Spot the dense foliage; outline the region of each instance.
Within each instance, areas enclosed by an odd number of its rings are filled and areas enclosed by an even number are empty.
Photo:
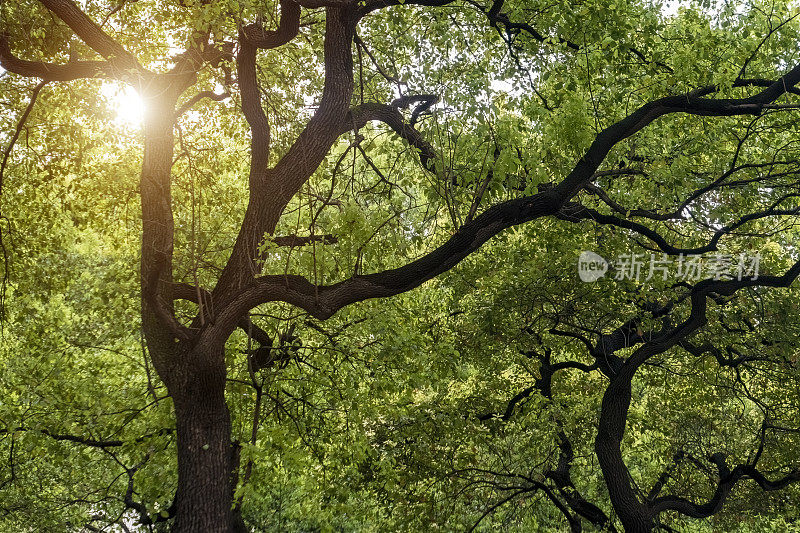
[[[0,169],[3,267],[0,385],[0,530],[5,531],[652,531],[794,531],[800,521],[800,307],[797,289],[800,180],[798,6],[780,2],[692,2],[676,6],[644,1],[432,0],[209,0],[25,0],[0,4]],[[641,276],[622,276],[619,263],[597,282],[581,282],[577,264],[582,250],[612,259],[641,253]],[[191,407],[213,397],[219,376],[227,412],[198,418]],[[146,107],[144,124],[122,120],[118,107],[134,105],[129,86],[140,93]],[[699,254],[706,269],[699,277],[680,276],[674,266]],[[188,519],[217,495],[229,516]],[[652,256],[673,266],[648,277]],[[752,271],[735,275],[740,257]]]

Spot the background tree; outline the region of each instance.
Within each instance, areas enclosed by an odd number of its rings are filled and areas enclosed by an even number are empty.
[[[285,455],[255,453],[265,440],[301,443],[319,458],[360,467],[350,474],[369,478],[368,457],[333,452],[332,437],[358,434],[354,404],[370,402],[354,375],[336,379],[349,358],[398,328],[346,312],[322,325],[349,304],[405,293],[453,268],[503,230],[541,218],[519,243],[543,267],[559,253],[573,261],[588,223],[597,225],[596,245],[607,235],[670,255],[765,248],[773,252],[766,273],[755,280],[710,279],[688,286],[653,285],[646,300],[629,296],[644,289],[621,285],[613,295],[593,294],[589,310],[563,297],[586,290],[571,279],[571,290],[531,274],[533,309],[514,322],[530,338],[523,350],[535,364],[536,381],[520,389],[498,417],[509,420],[523,397],[554,401],[550,380],[568,368],[602,376],[593,390],[604,391],[593,445],[616,518],[576,490],[572,466],[576,438],[555,414],[549,431],[560,462],[541,469],[541,478],[491,467],[482,473],[513,478],[515,485],[480,479],[504,494],[475,520],[521,495],[541,491],[576,530],[584,520],[601,527],[615,519],[631,531],[652,530],[667,511],[702,517],[715,513],[737,483],[748,476],[767,489],[783,488],[798,477],[781,455],[770,460],[777,474],[760,469],[768,442],[786,450],[795,442],[791,402],[779,407],[754,393],[740,375],[731,387],[762,411],[754,454],[732,467],[715,452],[705,464],[697,453],[663,447],[677,463],[716,468],[718,480],[706,506],[685,499],[692,477],[669,486],[677,496],[660,496],[669,477],[658,472],[653,491],[640,495],[621,449],[637,376],[688,357],[711,357],[738,372],[753,366],[754,350],[769,346],[784,375],[793,363],[791,336],[766,346],[769,317],[735,298],[790,286],[800,271],[792,250],[797,198],[794,85],[799,81],[794,15],[783,5],[696,6],[668,20],[657,6],[634,3],[532,4],[528,3],[283,1],[279,6],[260,2],[94,3],[50,0],[3,5],[0,55],[8,103],[21,117],[10,122],[3,162],[6,268],[16,265],[6,358],[22,350],[49,354],[43,367],[23,359],[10,371],[6,439],[10,459],[6,487],[21,485],[25,476],[64,476],[64,469],[30,469],[43,437],[57,455],[65,443],[95,450],[86,460],[103,473],[76,496],[53,494],[54,508],[70,507],[69,523],[124,524],[127,515],[146,525],[173,519],[176,532],[241,530],[249,496],[253,524],[261,520],[254,476],[262,461],[293,461]],[[139,183],[130,181],[138,145],[105,124],[97,77],[129,84],[142,96],[145,106]],[[35,381],[52,384],[55,353],[67,353],[71,375],[96,373],[100,349],[116,355],[105,363],[120,382],[133,373],[142,380],[101,400],[67,380],[63,391],[36,392]],[[132,243],[140,231],[140,325],[147,358],[131,357]],[[412,374],[403,388],[399,369],[385,401],[417,402],[424,377]],[[702,340],[711,305],[737,308],[717,336]],[[40,398],[97,409],[84,419],[41,407]],[[348,495],[321,493],[325,506],[341,520]],[[5,512],[17,515],[37,497],[17,490]],[[360,428],[381,422],[375,404],[363,412]],[[127,211],[131,191],[141,198],[141,218]],[[392,491],[369,492],[379,510]],[[411,353],[425,355],[431,344],[422,336]],[[462,380],[470,367],[450,364],[434,375],[457,369]],[[338,412],[347,418],[344,432],[329,420]],[[388,463],[378,470],[383,482],[395,474]],[[111,417],[97,433],[91,426],[100,415]],[[475,475],[460,467],[442,479]],[[265,430],[262,418],[268,408],[276,417]],[[126,400],[131,405],[117,413],[109,405]],[[758,392],[775,396],[778,380]],[[175,498],[166,488],[177,473]],[[738,339],[750,323],[753,338]],[[165,458],[175,450],[174,472]],[[336,395],[335,408],[319,407]]]

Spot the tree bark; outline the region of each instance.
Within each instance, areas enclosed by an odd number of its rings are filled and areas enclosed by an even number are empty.
[[[231,422],[224,395],[226,371],[223,351],[197,348],[189,353],[186,359],[190,364],[176,370],[171,388],[177,424],[178,470],[178,489],[176,495],[177,513],[173,531],[180,533],[223,532],[233,531],[232,496],[233,463],[231,449]]]
[[[173,222],[170,185],[174,143],[173,124],[175,102],[180,91],[170,84],[171,80],[154,79],[150,86],[143,89],[147,110],[144,128],[144,157],[140,185],[143,227],[141,273],[143,329],[154,366],[173,399],[177,430],[178,480],[176,495],[176,516],[172,531],[179,533],[222,533],[233,531],[232,504],[233,489],[232,485],[233,463],[231,451],[231,422],[225,399],[226,372],[223,343],[210,344],[198,342],[198,334],[182,326],[174,317],[172,269],[173,245]]]
[[[622,376],[615,379],[607,389],[603,397],[598,431],[595,443],[595,452],[602,471],[612,505],[624,527],[626,533],[650,533],[655,526],[652,514],[638,499],[631,483],[630,473],[624,461],[621,451],[621,444],[627,420],[627,415],[631,400],[631,376]]]

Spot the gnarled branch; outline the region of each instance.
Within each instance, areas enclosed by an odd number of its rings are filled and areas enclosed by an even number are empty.
[[[265,30],[261,24],[256,22],[247,25],[242,28],[242,38],[240,41],[244,40],[256,48],[265,49],[275,48],[291,41],[299,32],[300,15],[301,11],[300,6],[295,0],[283,0],[280,2],[281,10],[281,15],[279,24],[277,30]]]
[[[0,34],[0,65],[6,70],[22,76],[39,78],[45,81],[68,81],[85,78],[102,77],[122,79],[127,76],[108,61],[76,61],[65,64],[56,64],[52,63],[26,60],[18,57],[11,51],[8,35]]]
[[[95,51],[109,61],[114,61],[119,67],[133,69],[139,71],[144,70],[135,57],[116,41],[107,34],[93,21],[71,0],[40,0],[45,7],[55,14],[73,30],[77,36]]]

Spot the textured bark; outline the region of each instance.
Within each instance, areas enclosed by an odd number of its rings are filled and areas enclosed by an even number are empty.
[[[624,434],[631,397],[631,381],[624,378],[611,383],[604,395],[598,432],[595,443],[595,449],[613,507],[627,533],[646,533],[652,531],[655,525],[653,517],[646,506],[640,502],[632,485],[630,475],[621,453],[621,441]]]
[[[170,186],[174,139],[173,128],[174,105],[180,90],[167,78],[154,78],[145,89],[148,113],[145,122],[145,147],[140,186],[143,224],[141,271],[143,329],[154,365],[173,399],[176,420],[178,461],[178,485],[176,495],[176,515],[173,532],[225,532],[233,530],[231,477],[233,468],[230,450],[231,422],[225,399],[225,361],[222,346],[213,349],[195,342],[195,335],[174,318],[172,270],[173,242],[173,223]]]
[[[175,371],[171,380],[177,425],[178,453],[178,490],[176,494],[177,512],[173,532],[222,532],[233,531],[234,519],[232,511],[232,486],[233,464],[231,450],[231,422],[225,399],[225,365],[222,351],[212,352],[199,348],[187,354],[186,360],[193,362]]]
[[[144,126],[144,155],[140,183],[142,214],[142,244],[140,272],[143,328],[150,352],[157,370],[162,376],[169,372],[174,359],[175,336],[164,324],[164,314],[172,315],[172,265],[174,224],[171,207],[171,169],[173,154],[173,124],[171,118],[173,110],[172,102],[156,93],[152,96],[145,96],[148,110]]]
[[[603,395],[598,431],[595,441],[595,450],[609,494],[611,502],[626,532],[645,533],[653,530],[658,514],[667,509],[677,510],[689,516],[709,516],[720,509],[724,500],[738,479],[720,467],[720,485],[707,506],[699,506],[680,498],[660,498],[656,503],[643,501],[631,482],[631,476],[623,457],[621,447],[626,427],[631,400],[632,381],[638,369],[652,357],[665,352],[696,332],[706,324],[709,295],[730,296],[744,288],[756,286],[769,287],[789,287],[800,274],[800,260],[780,276],[764,276],[754,279],[722,281],[706,279],[694,286],[691,296],[692,309],[689,317],[676,327],[666,329],[641,346],[627,359],[618,371],[609,376],[611,382]],[[778,487],[800,478],[800,472],[794,472],[777,482],[771,482],[762,477],[761,487]],[[740,468],[739,477],[755,474],[760,475],[752,464]]]
[[[273,233],[286,206],[319,166],[341,133],[341,127],[348,115],[353,88],[353,62],[351,49],[356,21],[351,8],[326,8],[326,18],[324,47],[325,85],[318,110],[285,155],[271,168],[263,170],[264,154],[268,147],[253,145],[249,180],[250,197],[247,209],[231,255],[213,292],[214,303],[223,307],[244,287],[250,285],[254,277],[261,272],[256,262],[258,247],[265,235]],[[259,131],[260,108],[247,112],[248,120],[256,119],[251,125],[254,134]],[[248,53],[254,52],[246,47],[241,51]]]

